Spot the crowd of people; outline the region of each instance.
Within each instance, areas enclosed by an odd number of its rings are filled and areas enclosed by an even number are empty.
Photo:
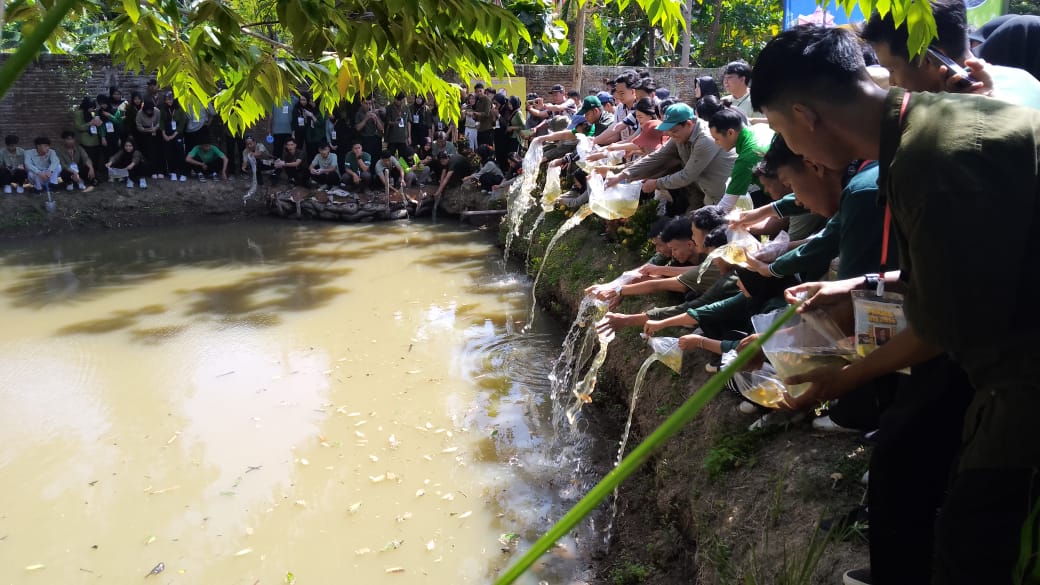
[[[1019,38],[1019,51],[990,52],[991,62],[975,57],[963,0],[930,0],[939,35],[921,58],[909,55],[907,25],[875,13],[861,26],[848,28],[796,27],[768,42],[753,68],[739,62],[728,65],[721,82],[730,95],[719,98],[714,80],[701,79],[691,104],[654,93],[654,82],[634,71],[622,72],[606,91],[583,97],[558,93],[531,118],[546,160],[569,169],[575,189],[561,200],[570,207],[586,202],[587,173],[602,173],[606,187],[639,180],[644,203],[654,200],[662,215],[649,234],[657,254],[631,270],[622,284],[592,285],[586,291],[613,307],[598,326],[603,329],[639,328],[646,336],[680,327],[679,348],[711,355],[707,369],[712,373],[756,339],[751,318],[803,301],[800,312],[823,311],[847,335],[854,334],[854,291],[867,291],[901,305],[908,325],[900,331],[887,322],[868,333],[874,351],[845,365],[826,366],[783,380],[785,385],[807,385],[803,393],[786,392],[774,411],[745,400],[739,410],[758,415],[751,427],[792,423],[813,413],[816,430],[860,432],[875,444],[867,477],[870,567],[848,568],[845,584],[1040,583],[1036,534],[1040,531],[1040,442],[1029,419],[1040,404],[1040,390],[1027,369],[1039,355],[1040,328],[1028,301],[1040,285],[1029,264],[1040,223],[1040,83],[1031,67],[1040,51],[1038,36]],[[712,254],[743,233],[774,242],[738,259]],[[670,293],[674,303],[633,313],[615,312],[621,298]],[[1012,17],[998,37],[1006,49],[1009,34],[1040,30],[1040,17]],[[1007,240],[989,247],[970,235],[987,225],[999,225]]]

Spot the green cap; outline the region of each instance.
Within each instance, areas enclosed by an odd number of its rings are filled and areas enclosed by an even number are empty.
[[[669,107],[666,111],[662,122],[657,126],[657,130],[663,132],[669,130],[675,125],[683,123],[696,117],[694,110],[688,105],[684,103],[676,103]]]
[[[602,107],[602,103],[598,97],[593,95],[594,96],[587,96],[583,101],[581,107],[577,113],[583,115],[593,109]]]

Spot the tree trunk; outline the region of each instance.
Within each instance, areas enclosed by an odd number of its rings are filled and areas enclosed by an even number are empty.
[[[693,20],[692,15],[695,0],[687,0],[684,9],[684,18],[686,26],[681,39],[681,46],[680,67],[687,68],[690,66],[692,31],[692,24]]]
[[[578,6],[575,20],[574,37],[574,61],[571,87],[578,92],[582,92],[583,71],[584,59],[586,9],[588,0],[586,0]]]
[[[716,57],[718,43],[721,29],[722,11],[722,0],[714,0],[713,4],[714,8],[714,15],[708,37],[705,43],[703,52],[704,60],[703,66],[715,65],[714,60]]]

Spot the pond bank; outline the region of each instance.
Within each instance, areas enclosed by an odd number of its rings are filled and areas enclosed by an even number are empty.
[[[598,570],[598,582],[619,585],[642,583],[724,584],[749,583],[840,583],[842,572],[867,565],[867,545],[862,533],[853,528],[843,538],[827,542],[814,577],[797,578],[805,557],[821,549],[821,537],[811,544],[818,520],[846,512],[859,503],[865,489],[860,482],[870,454],[858,435],[815,432],[807,421],[786,428],[753,433],[746,430],[756,417],[738,412],[739,397],[725,391],[620,488],[620,498],[610,547]],[[603,235],[605,223],[593,215],[559,241],[547,262],[535,293],[540,303],[565,324],[573,320],[586,285],[610,280],[643,260],[638,251],[650,218],[633,217],[618,243],[609,243]],[[636,408],[628,453],[711,376],[704,369],[707,353],[686,353],[681,377],[660,366],[652,367]],[[632,386],[637,369],[650,352],[635,329],[621,332],[612,344],[600,374],[594,401],[583,412],[610,420],[620,428],[627,417]],[[535,273],[544,261],[545,247],[557,228],[567,219],[563,211],[550,212],[529,243],[522,237],[513,242],[512,255],[522,262],[529,257],[528,272]],[[655,304],[671,303],[663,295],[655,299],[626,299],[619,312],[635,313]],[[533,211],[526,216],[520,233],[526,236],[537,214]]]
[[[228,181],[211,181],[201,183],[194,179],[184,182],[172,182],[164,180],[149,180],[148,189],[128,189],[121,183],[104,183],[88,193],[78,191],[68,192],[62,189],[52,192],[57,211],[50,215],[45,208],[46,194],[33,194],[30,190],[23,194],[0,194],[0,238],[6,239],[90,230],[236,221],[252,217],[270,215],[272,211],[267,202],[269,193],[276,193],[282,189],[261,186],[256,194],[247,200],[243,199],[250,187],[250,182],[241,178],[233,178]],[[447,191],[441,201],[440,214],[455,216],[466,210],[482,210],[494,205],[478,188],[466,187]],[[317,192],[300,188],[299,195],[306,196]],[[385,198],[380,194],[373,193],[372,198],[381,201]],[[415,190],[409,194],[416,197],[422,192]]]

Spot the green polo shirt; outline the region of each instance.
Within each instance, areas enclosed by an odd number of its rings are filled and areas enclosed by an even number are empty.
[[[818,235],[799,247],[777,258],[769,267],[774,276],[805,275],[809,278],[817,278],[826,271],[832,259],[836,257],[840,258],[838,276],[839,280],[881,271],[880,263],[883,233],[884,206],[878,203],[878,164],[872,161],[853,177],[842,192],[838,210]],[[894,253],[896,244],[894,234],[890,234],[890,253],[885,270],[894,270],[899,266]]]
[[[765,124],[759,124],[760,128],[745,126],[741,131],[734,149],[737,155],[730,177],[729,183],[725,194],[738,196],[746,194],[752,184],[762,188],[753,172],[754,167],[760,162],[771,144],[774,134]]]

